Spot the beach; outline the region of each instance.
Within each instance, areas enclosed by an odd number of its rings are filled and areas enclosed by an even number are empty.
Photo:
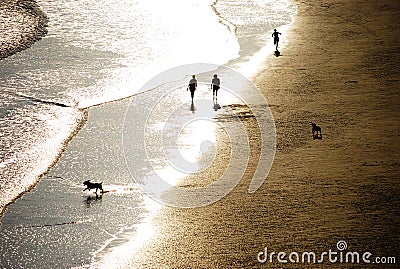
[[[0,51],[0,60],[30,47],[34,43],[41,39],[47,32],[46,27],[48,22],[48,18],[39,7],[36,2],[28,0],[20,1],[12,0],[0,1],[0,36],[1,40]]]
[[[347,244],[347,251],[372,252],[374,257],[398,257],[399,195],[399,121],[399,71],[396,65],[399,57],[396,41],[400,35],[396,20],[399,14],[399,3],[395,1],[368,2],[360,1],[321,1],[314,4],[295,1],[298,6],[298,14],[287,35],[288,42],[280,57],[268,60],[269,66],[257,76],[256,84],[268,101],[275,119],[277,134],[277,150],[272,169],[262,187],[251,195],[247,191],[257,158],[251,158],[244,177],[237,187],[225,198],[209,206],[196,209],[181,209],[164,208],[153,222],[158,231],[157,236],[142,249],[126,268],[348,268],[356,265],[350,263],[330,262],[325,259],[324,264],[300,263],[281,263],[277,261],[276,253],[339,251],[336,244],[343,239]],[[312,140],[311,120],[322,127],[323,140]],[[269,252],[275,252],[274,261],[258,262],[257,255],[267,247]],[[356,266],[368,268],[395,268],[395,264],[378,265],[364,263]],[[256,141],[250,145],[252,156],[257,156]],[[255,123],[249,120],[245,123],[250,126]]]
[[[130,104],[137,102],[149,107],[157,102],[157,96],[149,92],[118,101],[85,108],[88,120],[66,147],[59,161],[45,174],[37,187],[8,207],[2,219],[1,264],[4,268],[22,267],[31,263],[44,268],[300,268],[351,268],[357,266],[368,268],[395,268],[396,264],[377,265],[376,257],[397,257],[399,237],[397,232],[400,222],[399,154],[400,78],[398,66],[399,54],[397,42],[400,36],[397,20],[400,14],[400,4],[394,0],[385,0],[378,2],[326,0],[310,3],[295,0],[298,12],[282,38],[285,42],[280,57],[275,57],[272,50],[252,80],[266,100],[272,113],[276,129],[276,151],[271,170],[261,187],[251,194],[248,190],[260,158],[261,131],[256,117],[250,113],[237,115],[243,124],[248,137],[249,160],[241,180],[231,192],[219,201],[207,206],[185,209],[160,205],[150,200],[134,185],[124,159],[121,132],[125,123],[125,114]],[[325,260],[321,262],[280,262],[277,257],[277,252],[315,252],[319,260],[320,253],[334,251],[370,252],[374,265],[362,261],[358,264]],[[223,132],[217,130],[218,165],[211,166],[200,177],[184,179],[179,183],[183,186],[209,184],[209,179],[221,177],[221,170],[230,165],[230,150]],[[112,190],[100,198],[83,195],[81,182],[87,179],[104,180],[105,189]],[[322,128],[322,139],[312,139],[311,122],[317,123]],[[193,111],[188,102],[172,99],[177,103],[185,103],[183,115],[189,117]],[[221,96],[222,111],[234,110],[241,105],[225,103]],[[17,256],[19,252],[12,249],[14,237],[19,238],[18,249],[27,255]],[[338,241],[346,242],[346,248],[339,249]],[[226,119],[215,113],[215,121]],[[41,247],[29,249],[40,241]],[[200,113],[202,108],[198,105],[195,113]],[[197,98],[209,98],[198,93]]]

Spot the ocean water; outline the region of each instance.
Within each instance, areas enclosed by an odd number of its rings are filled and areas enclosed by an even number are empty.
[[[252,0],[246,1],[220,0],[215,3],[208,0],[171,0],[167,1],[145,0],[99,1],[87,0],[37,1],[50,18],[48,35],[29,49],[0,61],[0,209],[26,191],[58,160],[70,138],[84,124],[90,126],[90,122],[86,122],[87,108],[123,98],[136,94],[148,80],[168,68],[197,62],[228,65],[239,70],[245,70],[258,57],[265,57],[259,52],[273,41],[270,37],[272,29],[291,22],[296,7],[286,0]],[[110,239],[123,232],[135,233],[145,215],[147,203],[142,195],[126,186],[127,182],[115,182],[116,195],[111,200],[130,212],[122,223],[114,223],[111,216],[99,221],[95,212],[90,216],[84,215],[86,205],[71,203],[67,213],[76,217],[66,217],[62,210],[56,214],[46,208],[36,207],[35,224],[14,219],[19,214],[13,209],[4,216],[0,242],[0,248],[3,255],[0,263],[3,267],[40,268],[51,266],[71,267],[100,260],[100,254],[111,243]],[[72,174],[62,179],[51,176],[51,169],[49,175],[45,176],[41,184],[50,190],[61,190],[76,196],[80,196],[81,184]],[[92,244],[84,250],[79,247],[66,244],[67,238],[60,236],[67,231],[73,234],[83,234],[79,230],[100,234],[95,241],[85,238],[81,238]],[[29,252],[26,246],[44,238],[55,241],[54,248],[49,246],[47,250],[39,253]],[[52,228],[39,220],[41,214],[54,217]],[[56,203],[68,203],[67,198],[53,196]],[[110,226],[111,231],[97,231],[101,225]],[[35,191],[22,199],[27,204],[32,202],[29,195],[34,195]],[[122,196],[129,197],[130,204],[120,201]],[[66,245],[70,251],[68,255],[62,253]],[[52,231],[62,227],[68,228],[62,232]],[[6,223],[21,223],[17,228]],[[33,211],[28,211],[19,216],[27,216]],[[79,255],[86,255],[84,260]],[[96,208],[97,201],[92,204]]]

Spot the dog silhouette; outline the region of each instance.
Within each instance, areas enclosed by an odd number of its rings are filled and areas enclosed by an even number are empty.
[[[322,134],[321,127],[320,127],[314,123],[312,121],[311,123],[312,127],[312,131],[313,139],[322,139]]]
[[[99,188],[101,191],[101,193],[103,193],[102,182],[100,183],[93,183],[89,181],[91,180],[87,180],[82,183],[85,185],[86,185],[86,187],[83,191],[87,190],[96,189],[96,195]]]

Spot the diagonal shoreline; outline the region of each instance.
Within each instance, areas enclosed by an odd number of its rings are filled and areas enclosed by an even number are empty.
[[[21,16],[29,15],[28,18],[29,20],[23,25],[18,25],[17,29],[19,33],[23,38],[18,40],[16,35],[11,43],[4,47],[0,48],[2,51],[6,51],[4,57],[10,56],[23,49],[27,49],[35,42],[41,39],[47,32],[46,26],[47,28],[48,19],[45,13],[39,7],[34,0],[27,0],[21,1],[9,0],[1,3],[4,13],[4,17],[9,19],[16,14],[12,12],[17,12]],[[11,201],[1,207],[0,216],[2,216],[6,209],[7,205],[11,204],[26,193],[32,190],[40,182],[40,178],[45,174],[50,171],[53,166],[57,163],[62,156],[62,152],[66,150],[66,146],[71,139],[78,133],[87,120],[88,109],[109,103],[121,101],[146,92],[146,91],[118,99],[86,107],[78,107],[76,108],[83,112],[82,120],[78,125],[77,129],[72,132],[70,136],[66,138],[62,151],[57,157],[49,166],[46,172],[37,175],[37,179],[35,183],[27,187],[25,191],[21,193]],[[230,32],[234,34],[236,33],[236,26],[223,18],[220,13],[216,10],[215,6],[218,1],[215,1],[210,7],[219,19],[219,22],[227,27]],[[60,103],[38,99],[28,96],[22,96],[25,98],[42,103],[64,107],[71,106],[68,104]],[[7,29],[3,34],[7,33],[11,29]],[[28,26],[27,29],[23,28],[24,25]],[[155,90],[153,89],[149,89],[148,91]],[[30,31],[23,32],[28,29]],[[14,49],[9,49],[11,47]]]
[[[216,0],[212,3],[211,7],[213,11],[218,18],[220,23],[226,26],[228,30],[232,33],[237,34],[237,26],[224,18],[223,17],[219,11],[217,10],[216,6],[218,2],[218,0]]]
[[[93,168],[91,163],[92,159],[88,158],[87,162],[82,162],[81,170],[76,168],[75,158],[83,158],[92,154],[93,148],[98,149],[99,144],[104,146],[104,140],[110,140],[110,135],[109,131],[114,131],[114,129],[104,126],[109,124],[103,115],[104,111],[108,111],[112,106],[111,113],[104,113],[116,117],[112,120],[112,124],[119,124],[121,119],[121,114],[115,111],[126,110],[126,102],[132,98],[128,97],[123,99],[109,102],[94,106],[83,108],[77,107],[83,114],[78,126],[63,143],[63,148],[45,172],[38,176],[37,181],[24,192],[19,195],[12,203],[19,198],[24,197],[12,205],[5,207],[2,213],[2,231],[5,235],[13,230],[14,223],[19,223],[18,219],[21,215],[33,224],[25,226],[27,231],[34,228],[51,227],[58,227],[58,229],[73,229],[85,231],[96,226],[87,224],[83,225],[74,218],[79,217],[66,214],[62,217],[63,220],[55,222],[52,220],[53,216],[45,216],[47,211],[53,209],[57,211],[56,207],[47,207],[48,201],[39,200],[44,196],[53,195],[47,188],[47,182],[39,183],[43,176],[58,178],[61,181],[66,178],[74,178],[78,182],[82,182],[81,179],[87,177],[103,178],[109,171],[111,175],[114,170],[119,170],[116,174],[115,180],[124,180],[127,176],[124,169],[116,169],[114,162],[125,164],[121,160],[117,160],[114,155],[108,156],[107,149],[102,148],[107,154],[103,152],[94,158],[100,163],[103,156],[107,156],[110,160],[100,168],[99,167]],[[68,264],[73,262],[82,257],[74,256],[70,256],[67,250],[63,255],[62,260],[58,260],[57,262]],[[36,262],[40,263],[53,262],[52,259],[57,259],[57,255],[50,251],[43,251],[43,255],[47,255],[50,259],[44,258]],[[39,99],[35,99],[28,96],[23,96],[30,100],[50,105],[54,105],[63,107],[68,105]],[[34,224],[38,219],[32,219],[30,214],[34,215],[36,210],[42,210],[43,217],[38,221],[46,224]],[[92,245],[96,246],[98,242],[86,242],[86,248],[79,254],[83,256],[85,251],[90,252]],[[4,235],[1,248],[3,244],[13,243],[10,238]],[[120,132],[116,135],[112,136],[114,145],[120,138]],[[24,241],[27,237],[22,232],[16,240]],[[100,133],[85,133],[85,129],[92,128]],[[17,262],[11,254],[4,258]],[[52,235],[62,238],[69,233],[60,235],[56,233]],[[58,225],[52,223],[66,223],[74,225]],[[140,206],[137,206],[137,211],[146,210]],[[53,197],[49,200],[58,202],[57,198]],[[33,247],[30,253],[34,253],[37,249]],[[88,146],[87,142],[91,143],[93,139],[96,142]],[[68,207],[71,203],[65,203],[64,208]],[[47,242],[46,246],[51,247],[51,242]],[[76,202],[79,199],[74,198],[72,202]],[[72,195],[67,190],[63,192]],[[93,241],[99,238],[94,236]],[[79,261],[84,263],[84,258]],[[26,209],[28,214],[24,215]],[[71,238],[75,235],[69,234]],[[39,234],[43,231],[36,231]],[[94,169],[87,173],[89,169]],[[105,215],[110,212],[104,212]],[[65,244],[68,250],[68,244]],[[134,219],[131,223],[135,223]],[[81,246],[77,244],[77,248]],[[39,206],[35,203],[38,202]]]
[[[45,13],[40,8],[34,0],[24,0],[20,1],[12,0],[0,1],[0,39],[2,40],[0,48],[0,60],[30,47],[34,43],[38,41],[47,34],[47,28],[48,19]]]
[[[88,118],[88,111],[84,109],[79,109],[79,112],[81,112],[81,115],[79,119],[77,119],[76,127],[68,134],[62,142],[59,150],[57,155],[54,159],[42,173],[34,175],[34,179],[29,186],[25,186],[25,189],[15,196],[10,200],[3,201],[0,205],[0,220],[5,215],[7,211],[7,207],[14,203],[20,198],[31,191],[39,184],[42,177],[47,174],[51,170],[53,166],[57,164],[62,157],[63,153],[67,150],[67,146],[70,141],[74,138],[85,124]],[[62,104],[58,104],[54,103],[51,105],[57,105],[63,107],[69,107]],[[53,102],[48,102],[51,103]]]
[[[0,37],[5,40],[0,47],[0,60],[8,57],[25,49],[29,49],[32,44],[38,41],[47,34],[48,17],[41,9],[35,0],[24,0],[20,1],[12,0],[0,1],[0,13],[1,17],[0,22],[3,30]],[[76,128],[65,139],[62,144],[62,147],[59,153],[49,165],[46,171],[39,174],[35,175],[35,181],[33,182],[17,195],[1,204],[0,207],[0,218],[5,214],[7,207],[12,204],[24,195],[28,193],[38,185],[42,177],[50,171],[58,163],[71,139],[79,132],[86,123],[89,111],[91,108],[115,102],[120,102],[141,94],[143,94],[156,89],[152,88],[145,91],[136,93],[125,97],[85,107],[81,107],[77,104],[70,105],[62,103],[39,99],[29,96],[21,95],[21,97],[37,102],[45,104],[63,107],[72,107],[82,112],[82,117],[80,118]],[[216,14],[222,24],[226,25],[231,32],[234,26],[230,26],[221,18],[219,14]],[[212,5],[211,7],[215,13],[215,9]]]
[[[47,34],[47,30],[48,18],[34,0],[23,0],[19,1],[13,0],[0,1],[0,40],[2,41],[0,47],[0,60],[8,57],[21,51],[29,48]],[[60,157],[60,153],[57,159],[49,166],[48,170],[37,176],[37,181],[30,186],[27,186],[25,190],[11,200],[0,204],[0,219],[8,206],[36,186],[43,174],[45,174],[57,161]],[[66,138],[63,144],[66,144],[76,133],[76,131]],[[86,118],[84,114],[82,118]],[[64,104],[57,104],[62,106]]]
[[[382,57],[389,60],[386,64],[372,62],[354,71],[352,67],[359,66],[361,59],[373,56],[375,49],[363,50],[370,41],[372,34],[360,32],[351,44],[357,43],[347,55],[349,48],[336,42],[332,34],[338,32],[334,29],[352,16],[338,0],[335,6],[325,2],[318,5],[299,3],[300,11],[294,28],[289,31],[290,38],[282,57],[276,59],[270,69],[257,78],[256,82],[268,100],[275,117],[278,131],[278,152],[272,172],[260,191],[250,196],[246,191],[252,174],[252,163],[238,188],[225,199],[209,207],[193,210],[179,210],[167,208],[154,222],[160,229],[160,236],[141,253],[141,265],[181,267],[234,268],[240,267],[259,268],[254,256],[267,245],[276,251],[300,249],[308,250],[321,249],[327,245],[333,248],[338,239],[346,239],[352,248],[369,250],[372,246],[367,239],[378,237],[373,243],[377,243],[376,250],[383,254],[391,255],[390,249],[396,247],[399,206],[397,181],[399,173],[397,136],[399,111],[395,107],[399,104],[397,93],[399,75],[398,70],[390,68],[398,57],[390,43],[398,37],[397,31],[383,43]],[[324,141],[311,141],[309,125],[311,119],[323,127]],[[378,7],[398,4],[391,1],[383,1]],[[371,104],[376,111],[366,111],[364,103]],[[375,6],[370,6],[359,12],[373,12]],[[380,137],[380,129],[388,130],[386,137]],[[379,92],[381,85],[385,85],[386,92]],[[381,18],[383,23],[393,17]],[[258,151],[252,149],[254,160]],[[248,122],[249,130],[255,122]],[[364,152],[367,146],[372,144],[372,148]],[[366,225],[379,229],[375,232]],[[393,58],[387,57],[389,53],[394,54]],[[326,30],[332,22],[332,29]],[[316,34],[309,37],[309,31]],[[156,250],[159,256],[152,255]],[[328,11],[332,18],[326,17]],[[386,74],[390,70],[390,79]],[[378,219],[381,214],[385,219]]]
[[[268,101],[274,116],[277,132],[277,152],[272,169],[263,186],[256,193],[248,194],[247,189],[257,163],[257,134],[253,134],[251,147],[252,157],[245,176],[236,188],[225,198],[209,206],[190,210],[166,208],[152,221],[159,234],[138,252],[132,254],[131,261],[127,268],[282,268],[283,264],[278,262],[275,255],[272,262],[259,263],[256,256],[267,247],[269,252],[312,251],[319,254],[330,249],[335,251],[338,240],[346,240],[349,251],[370,252],[375,256],[393,257],[397,255],[396,249],[400,239],[397,231],[400,224],[400,188],[398,181],[400,175],[398,134],[400,130],[400,97],[398,93],[400,73],[397,63],[400,57],[397,42],[400,36],[397,20],[400,14],[400,5],[398,1],[388,0],[366,4],[358,0],[341,1],[337,0],[326,0],[316,3],[294,1],[298,6],[298,14],[293,25],[288,31],[287,43],[281,57],[269,62],[269,66],[254,80]],[[322,128],[323,140],[312,140],[310,121],[317,122]],[[348,268],[348,263],[330,263],[325,259],[323,268]],[[283,265],[288,268],[308,268],[314,264],[288,264]],[[254,122],[244,121],[250,131]]]

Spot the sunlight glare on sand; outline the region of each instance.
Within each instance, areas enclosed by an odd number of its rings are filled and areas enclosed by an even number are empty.
[[[158,195],[179,183],[183,179],[191,174],[199,173],[207,169],[214,162],[217,149],[215,145],[217,139],[216,130],[223,127],[218,124],[214,119],[218,112],[214,109],[217,103],[220,109],[222,105],[236,103],[243,103],[235,94],[228,89],[221,89],[218,96],[222,104],[218,104],[217,100],[212,100],[212,92],[209,87],[209,83],[199,81],[198,89],[196,92],[194,101],[192,105],[187,104],[187,96],[178,94],[182,89],[178,88],[171,92],[169,96],[175,96],[181,99],[178,103],[184,106],[176,110],[180,116],[175,117],[173,122],[161,114],[156,113],[150,116],[149,120],[152,132],[161,133],[153,139],[149,139],[149,147],[148,156],[154,170],[147,175],[146,184],[153,185],[157,191]],[[163,157],[153,154],[151,146],[161,149],[159,152]],[[157,177],[167,184],[162,187],[158,184],[154,183]],[[169,98],[164,98],[162,102],[165,106],[170,104]]]
[[[181,131],[179,135],[178,140],[177,146],[179,147],[179,151],[184,159],[190,162],[194,163],[199,161],[199,160],[206,151],[208,151],[208,145],[214,144],[216,140],[214,125],[209,119],[198,119],[188,123]],[[196,172],[194,171],[187,171],[190,172]]]
[[[164,158],[160,164],[160,160],[153,160],[153,166],[157,175],[170,185],[175,186],[182,179],[190,174],[200,172],[199,162],[205,153],[206,153],[212,148],[216,141],[215,128],[215,123],[212,122],[210,118],[204,117],[195,117],[182,125],[180,130],[177,131],[176,143],[173,144],[173,147],[169,147],[164,144],[163,146],[164,152]],[[211,105],[205,105],[200,102],[196,102],[196,111],[208,110],[212,112]],[[152,126],[157,126],[157,130],[162,132],[166,124],[165,122],[161,122]],[[185,165],[185,163],[190,165]]]
[[[142,246],[150,239],[151,239],[156,232],[155,226],[153,225],[151,221],[158,212],[161,209],[162,205],[154,201],[148,197],[144,197],[144,203],[149,212],[145,217],[140,224],[136,225],[136,231],[133,240],[130,240],[124,244],[115,248],[103,258],[101,260],[100,264],[96,264],[95,268],[120,268],[127,264],[128,261],[130,260],[133,253],[140,253],[136,250]]]

